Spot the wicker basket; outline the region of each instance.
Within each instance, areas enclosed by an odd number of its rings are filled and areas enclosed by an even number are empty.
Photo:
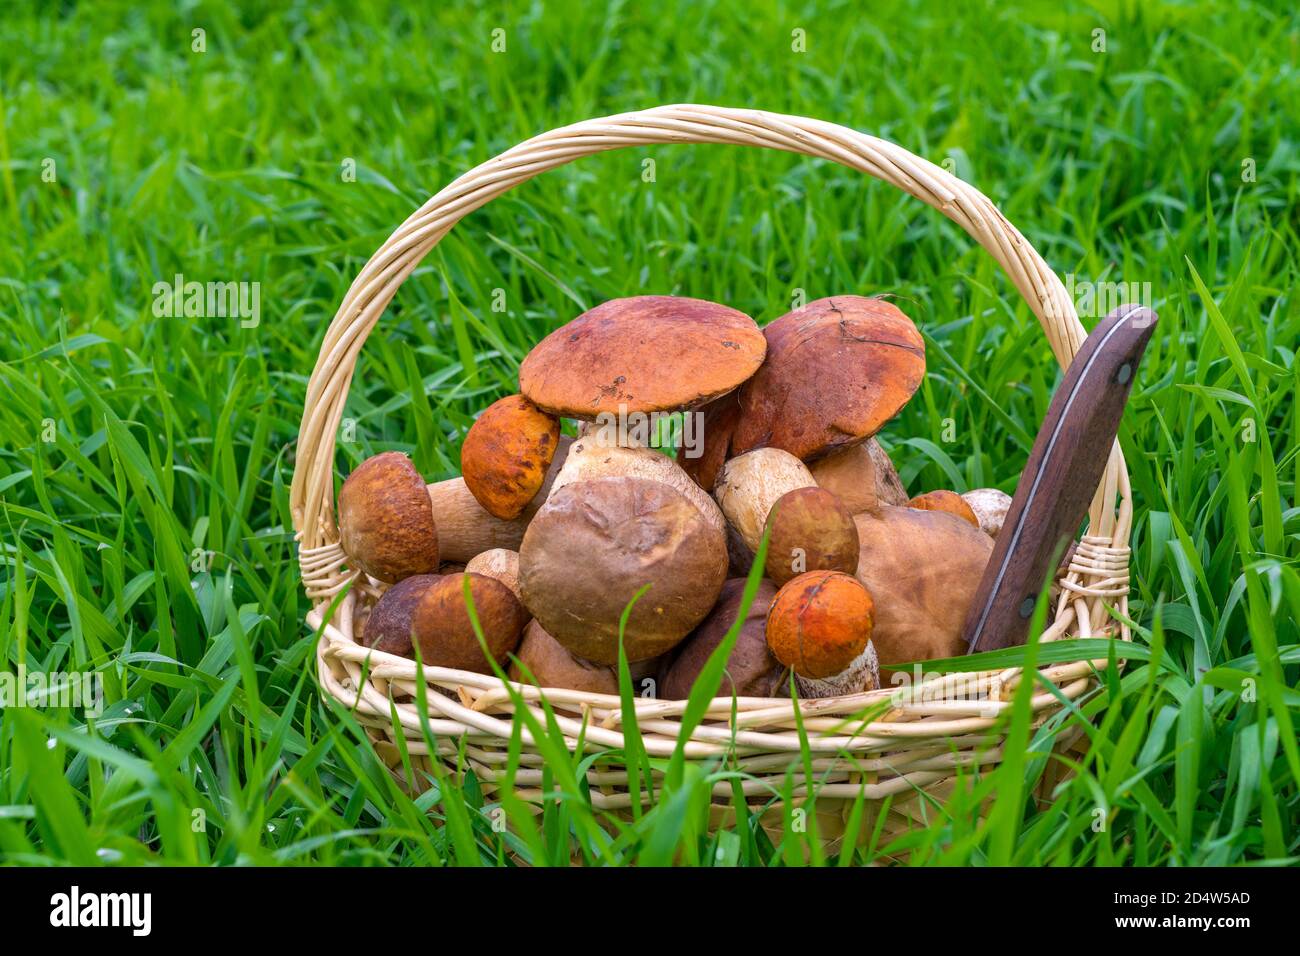
[[[414,661],[366,649],[354,641],[353,618],[374,596],[373,582],[359,580],[329,616],[330,603],[358,576],[345,568],[333,515],[335,440],[359,350],[404,280],[460,219],[515,186],[579,157],[620,147],[688,143],[760,146],[823,158],[880,178],[932,206],[964,229],[998,261],[1038,318],[1058,362],[1066,366],[1086,336],[1060,279],[987,197],[968,184],[894,144],[839,126],[807,118],[712,106],[674,105],[580,122],[530,139],[461,176],[409,217],[370,259],[353,283],[327,331],[308,385],[290,496],[304,586],[313,603],[307,622],[323,631],[317,655],[320,683],[368,728],[385,763],[397,767],[400,752],[393,742],[394,710],[416,767],[429,760],[416,704],[417,673]],[[926,816],[921,790],[942,798],[959,768],[997,763],[1001,757],[998,720],[1021,676],[1015,670],[951,675],[914,686],[837,698],[798,701],[812,754],[819,833],[832,844],[839,838],[848,806],[862,792],[872,808],[890,796],[883,835],[900,832]],[[1091,509],[1089,530],[1059,581],[1059,595],[1044,640],[1130,633],[1115,625],[1106,605],[1127,613],[1131,494],[1125,463],[1116,443]],[[717,698],[684,747],[688,760],[726,756],[747,775],[743,788],[758,806],[778,792],[801,749],[792,700],[747,698],[728,698]],[[503,774],[514,715],[503,681],[481,674],[431,667],[424,670],[429,721],[442,760],[466,759],[490,794]],[[540,719],[539,693],[545,695],[572,747],[581,735],[588,750],[623,748],[620,701],[616,697],[514,685]],[[676,745],[685,702],[636,699],[636,720],[650,756],[669,756]],[[625,810],[631,802],[625,767],[604,760],[588,776],[597,809]],[[1076,699],[1093,688],[1096,662],[1074,662],[1041,669],[1065,699]],[[522,764],[514,778],[517,793],[539,797],[543,764],[524,730]],[[1034,695],[1035,720],[1041,723],[1061,706],[1055,694],[1039,692]],[[726,782],[715,793],[715,821],[731,817],[732,785]],[[1077,733],[1058,738],[1058,750],[1074,744]]]

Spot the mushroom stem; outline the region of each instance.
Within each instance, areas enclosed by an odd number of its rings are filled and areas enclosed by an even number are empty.
[[[484,551],[500,548],[518,551],[528,525],[545,500],[572,446],[572,439],[562,435],[542,486],[518,517],[507,519],[497,518],[489,513],[472,495],[462,476],[430,484],[427,488],[438,530],[442,561],[465,563]]]
[[[880,686],[878,655],[873,645],[869,640],[862,652],[839,674],[826,678],[806,677],[795,672],[796,687],[801,700],[842,696],[874,689]]]

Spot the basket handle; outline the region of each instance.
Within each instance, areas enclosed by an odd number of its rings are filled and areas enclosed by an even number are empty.
[[[356,276],[327,331],[307,388],[290,495],[291,510],[309,595],[324,595],[335,570],[338,533],[333,518],[333,465],[335,442],[355,364],[364,341],[406,278],[460,219],[519,184],[579,157],[623,147],[686,143],[759,146],[822,158],[861,171],[891,184],[940,211],[974,238],[1002,267],[1039,320],[1059,365],[1066,367],[1087,335],[1063,284],[1023,236],[980,191],[932,163],[892,143],[838,125],[801,117],[707,105],[671,105],[579,122],[529,139],[457,178],[418,209],[384,243]],[[1126,551],[1131,515],[1129,481],[1118,442],[1110,450],[1107,468],[1090,511],[1089,539]]]

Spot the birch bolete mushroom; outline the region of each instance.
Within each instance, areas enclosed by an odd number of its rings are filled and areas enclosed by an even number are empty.
[[[407,456],[398,452],[387,452],[367,458],[345,480],[339,492],[338,503],[340,544],[350,565],[383,582],[394,583],[413,575],[434,572],[438,568],[440,556],[439,530],[423,478]]]
[[[509,655],[517,646],[528,616],[523,606],[507,586],[496,579],[469,572],[442,576],[424,589],[412,613],[411,630],[426,665],[491,674],[492,668],[472,625],[464,593],[464,580],[469,579],[470,594],[488,652],[497,665],[504,665]]]
[[[936,490],[915,497],[908,502],[908,507],[920,510],[939,511],[947,512],[963,519],[975,527],[980,527],[980,521],[970,506],[961,496],[954,492],[946,490]]]
[[[865,441],[833,452],[809,464],[811,474],[819,486],[835,494],[852,515],[885,505],[906,505],[909,497],[888,454],[874,437]]]
[[[511,395],[496,401],[481,413],[469,430],[462,445],[461,466],[467,488],[485,510],[499,519],[511,519],[521,514],[540,490],[558,446],[560,431],[559,419],[542,411],[521,395]]]
[[[778,661],[769,649],[766,638],[766,620],[768,609],[777,592],[769,581],[761,581],[753,601],[746,610],[743,623],[727,660],[719,696],[762,697],[781,696],[786,686],[787,668]],[[714,608],[699,626],[678,647],[661,684],[659,697],[676,701],[689,697],[697,677],[735,622],[740,611],[746,579],[733,577],[726,582]]]
[[[853,576],[833,571],[812,571],[794,578],[782,587],[773,601],[767,616],[766,639],[773,654],[780,662],[793,670],[800,697],[817,698],[857,693],[879,687],[878,661],[873,642],[874,603],[872,594]]]
[[[635,476],[616,476],[577,481],[555,490],[530,523],[520,548],[520,585],[525,605],[546,630],[575,655],[606,665],[617,662],[620,618],[641,587],[651,585],[630,610],[623,639],[629,661],[649,660],[673,647],[707,615],[722,588],[727,572],[726,536],[683,492],[663,482]]]
[[[441,554],[445,560],[467,562],[478,554],[496,548],[518,550],[528,524],[549,493],[550,487],[566,458],[573,439],[562,435],[541,487],[521,514],[511,519],[496,518],[481,506],[470,491],[463,477],[456,477],[428,485],[427,492],[438,528]]]
[[[976,516],[979,528],[995,540],[1002,527],[1013,499],[1006,492],[993,488],[983,488],[966,492],[961,496]]]
[[[884,507],[854,516],[861,545],[856,577],[871,593],[875,606],[873,640],[882,668],[905,662],[960,656],[967,650],[961,636],[967,611],[975,595],[993,547],[992,539],[966,520],[944,511],[926,511],[903,507]]]
[[[766,359],[755,374],[716,408],[706,409],[705,451],[692,474],[707,488],[711,469],[722,461],[761,447],[779,448],[806,462],[870,438],[905,405],[922,381],[925,370],[924,340],[908,316],[885,300],[855,296],[837,296],[814,301],[773,321],[762,330],[767,342]]]
[[[835,495],[823,488],[812,486],[792,490],[781,496],[770,510],[766,523],[769,538],[765,566],[766,574],[778,587],[806,571],[829,570],[853,574],[859,561],[859,545],[857,529],[852,516]]]
[[[592,420],[601,414],[646,413],[692,409],[736,388],[760,367],[766,351],[766,339],[750,317],[734,309],[704,300],[670,296],[641,296],[608,301],[589,310],[547,336],[526,356],[519,370],[520,392],[541,409],[559,417]]]
[[[754,553],[758,551],[766,521],[773,505],[785,494],[796,489],[816,486],[807,467],[793,455],[776,448],[760,448],[727,461],[714,488],[714,496],[727,520],[734,527],[749,550]]]

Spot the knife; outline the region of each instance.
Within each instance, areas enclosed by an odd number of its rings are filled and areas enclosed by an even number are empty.
[[[1141,358],[1157,323],[1156,313],[1142,306],[1122,305],[1103,319],[1082,344],[1055,393],[1036,439],[962,631],[971,654],[1025,643],[1031,616],[1050,570],[1078,531],[1099,486]]]

